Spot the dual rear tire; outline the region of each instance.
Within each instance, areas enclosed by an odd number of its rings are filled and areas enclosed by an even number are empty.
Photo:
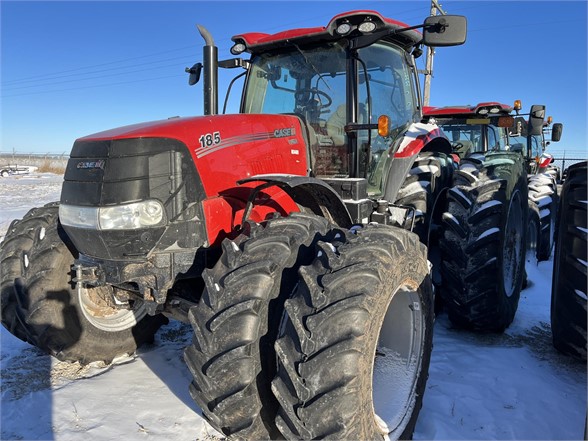
[[[465,158],[454,176],[454,184],[447,194],[447,210],[443,215],[443,234],[441,245],[443,286],[441,292],[450,320],[458,326],[484,332],[502,332],[513,320],[517,309],[524,278],[528,211],[527,180],[520,161],[506,154],[490,154],[483,158]]]
[[[280,335],[276,343],[278,370],[272,388],[280,403],[277,424],[285,439],[394,439],[411,437],[422,402],[432,346],[433,310],[432,290],[425,248],[413,233],[379,225],[370,225],[358,231],[356,236],[348,235],[338,244],[320,243],[317,260],[300,270],[301,282],[293,295],[286,303]]]
[[[270,220],[263,226],[254,226],[250,235],[223,243],[223,254],[215,267],[205,273],[206,288],[201,303],[190,311],[195,339],[184,355],[194,379],[190,392],[212,425],[226,435],[235,439],[302,438],[332,437],[350,439],[383,439],[390,434],[393,438],[412,433],[422,401],[432,346],[432,291],[425,248],[414,234],[401,229],[377,225],[359,229],[356,235],[342,230],[315,216],[294,213],[290,217]],[[383,383],[392,388],[395,398],[391,402],[377,395]],[[374,387],[374,378],[389,377]]]

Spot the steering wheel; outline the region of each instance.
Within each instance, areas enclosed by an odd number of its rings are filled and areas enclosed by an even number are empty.
[[[464,146],[461,142],[457,141],[455,141],[451,143],[452,147],[454,151],[458,151],[463,148],[464,148]]]
[[[327,108],[332,104],[332,100],[330,96],[326,93],[316,88],[303,88],[295,91],[295,98],[296,102],[304,103],[303,105],[307,104],[316,97],[319,104],[317,107],[319,111],[320,110]],[[326,101],[324,104],[321,99],[322,96]]]

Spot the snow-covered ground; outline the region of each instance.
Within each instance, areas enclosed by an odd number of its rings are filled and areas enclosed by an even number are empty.
[[[415,439],[492,439],[559,440],[582,439],[586,413],[586,365],[558,353],[552,346],[549,314],[552,264],[549,260],[529,269],[529,287],[523,291],[515,321],[503,335],[481,335],[454,329],[444,315],[438,316],[435,327],[434,347],[424,403],[415,431]],[[173,322],[159,331],[153,345],[142,348],[133,358],[125,358],[110,366],[83,366],[58,362],[16,338],[0,326],[1,409],[1,439],[86,440],[135,440],[158,439],[183,440],[212,440],[223,438],[204,421],[188,392],[190,374],[182,359],[182,350],[190,341],[191,331],[188,325]],[[47,174],[0,178],[0,241],[13,218],[20,218],[32,207],[59,199],[62,176]]]

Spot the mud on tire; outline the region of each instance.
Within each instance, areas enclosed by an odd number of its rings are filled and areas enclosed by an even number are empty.
[[[587,354],[586,340],[587,336],[587,298],[586,294],[587,274],[587,234],[588,230],[587,221],[587,162],[569,167],[568,176],[563,186],[561,195],[558,221],[559,227],[556,240],[552,284],[551,313],[551,323],[554,346],[561,352],[586,360]]]
[[[451,321],[458,326],[481,331],[501,332],[513,321],[516,312],[523,282],[528,208],[526,175],[518,158],[512,159],[506,154],[490,154],[485,157],[464,159],[454,177],[454,186],[449,190],[447,211],[443,215],[443,236],[441,243],[443,288],[441,292]]]
[[[357,236],[350,234],[343,238],[337,249],[330,243],[317,244],[317,258],[313,264],[300,269],[301,282],[292,297],[287,301],[279,338],[275,345],[278,358],[278,371],[271,388],[281,405],[275,422],[286,439],[349,439],[364,440],[408,438],[412,435],[423,397],[431,353],[433,319],[432,288],[425,248],[414,234],[401,229],[379,225],[370,225],[357,231]],[[396,396],[390,406],[389,391]],[[385,398],[377,394],[384,391]]]
[[[14,335],[63,361],[78,361],[84,364],[95,361],[109,362],[118,356],[134,352],[139,345],[152,340],[156,330],[168,320],[163,316],[149,317],[139,311],[111,311],[106,308],[101,309],[102,314],[112,312],[112,322],[102,315],[100,320],[105,325],[98,327],[88,319],[81,300],[72,283],[71,267],[77,254],[58,220],[58,203],[53,203],[41,208],[32,209],[23,219],[12,223],[0,248],[0,278],[2,309],[2,324]],[[123,315],[126,321],[118,321]]]
[[[288,217],[272,219],[265,225],[252,225],[250,235],[243,234],[234,241],[226,240],[222,243],[223,254],[215,267],[204,272],[205,290],[198,306],[191,309],[189,315],[194,331],[193,344],[186,349],[184,358],[193,376],[190,393],[206,417],[215,428],[231,438],[246,439],[267,439],[280,436],[273,422],[278,405],[271,392],[270,383],[276,370],[273,344],[277,335],[284,300],[289,296],[297,280],[297,269],[302,264],[308,264],[314,257],[314,242],[325,239],[331,228],[326,220],[317,216],[295,213]]]

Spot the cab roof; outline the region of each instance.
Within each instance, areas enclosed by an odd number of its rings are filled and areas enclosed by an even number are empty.
[[[253,32],[235,35],[231,38],[236,44],[240,43],[245,44],[247,52],[254,53],[270,51],[277,48],[282,48],[290,46],[337,41],[349,36],[353,37],[362,34],[358,26],[365,22],[373,22],[376,26],[374,30],[364,34],[374,34],[379,32],[400,30],[409,27],[405,23],[384,17],[379,12],[368,10],[356,10],[338,14],[331,19],[327,26],[293,29],[271,34]],[[385,39],[395,42],[407,50],[421,42],[423,34],[413,29],[384,37]],[[351,30],[345,34],[338,34],[336,30],[342,23],[349,23]]]
[[[424,110],[424,116],[439,117],[444,117],[471,116],[480,115],[478,116],[505,115],[510,114],[514,110],[512,106],[496,102],[485,102],[475,105],[456,106],[436,107],[426,107]]]

